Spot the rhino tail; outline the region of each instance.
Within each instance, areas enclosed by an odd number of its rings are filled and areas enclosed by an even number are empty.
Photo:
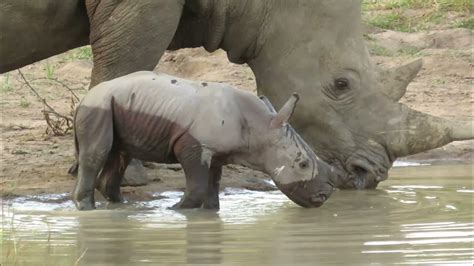
[[[78,165],[77,161],[75,162],[71,165],[71,166],[68,171],[68,174],[73,175],[71,176],[77,177],[78,173]]]
[[[73,175],[71,176],[77,177],[78,173],[79,162],[78,159],[79,151],[77,138],[75,128],[75,114],[73,123],[74,127],[74,152],[75,160],[71,166],[68,171],[68,174]],[[78,107],[76,110],[76,114],[78,109]]]

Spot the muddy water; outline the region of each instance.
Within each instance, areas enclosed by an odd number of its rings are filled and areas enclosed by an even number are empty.
[[[320,209],[304,209],[296,206],[279,192],[253,192],[245,190],[227,189],[221,193],[221,210],[217,212],[198,210],[176,212],[166,209],[179,199],[180,193],[174,192],[164,193],[165,199],[145,202],[131,202],[118,206],[99,205],[100,210],[88,212],[77,212],[70,201],[63,201],[68,195],[55,195],[17,199],[2,203],[2,265],[113,265],[120,264],[124,265],[193,263],[214,264],[272,264],[291,265],[305,263],[310,264],[347,263],[365,265],[369,262],[382,264],[441,264],[460,263],[471,264],[474,258],[473,187],[473,165],[465,166],[430,166],[397,168],[392,171],[390,179],[374,191],[336,191],[328,202]]]

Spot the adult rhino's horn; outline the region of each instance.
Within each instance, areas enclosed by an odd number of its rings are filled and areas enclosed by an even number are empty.
[[[442,146],[454,141],[474,139],[474,121],[453,121],[429,115],[409,108],[403,104],[400,104],[400,110],[403,114],[400,120],[396,119],[391,121],[391,130],[385,132],[387,143],[396,157],[400,157],[415,154]]]
[[[407,87],[410,82],[415,78],[417,74],[420,70],[422,66],[422,59],[417,59],[407,64],[391,69],[382,72],[380,78],[384,94],[394,101],[399,101],[403,97],[406,92]]]

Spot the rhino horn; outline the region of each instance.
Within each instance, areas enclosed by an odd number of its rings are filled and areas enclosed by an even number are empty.
[[[380,79],[383,87],[385,88],[384,93],[386,95],[391,99],[397,102],[403,97],[406,91],[408,85],[415,77],[420,70],[422,66],[422,59],[418,59],[406,64],[383,72]]]
[[[474,121],[453,121],[433,116],[411,109],[403,104],[399,104],[403,115],[398,119],[394,119],[389,122],[391,130],[384,132],[388,135],[386,139],[391,150],[396,157],[400,157],[415,154],[442,146],[454,141],[458,141],[474,139]]]

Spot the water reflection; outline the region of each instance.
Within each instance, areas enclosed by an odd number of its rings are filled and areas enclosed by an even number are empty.
[[[165,199],[143,202],[131,202],[121,205],[98,205],[103,209],[90,212],[77,212],[70,201],[61,201],[67,195],[52,195],[58,202],[46,203],[50,196],[22,198],[2,203],[2,265],[75,265],[101,265],[190,264],[281,264],[285,265],[304,264],[337,264],[365,265],[369,262],[377,264],[437,264],[470,263],[474,258],[474,242],[472,166],[457,166],[445,172],[455,173],[448,176],[440,176],[440,167],[426,167],[410,169],[400,169],[376,191],[337,191],[321,209],[304,209],[296,206],[279,192],[253,192],[245,190],[228,189],[221,193],[221,210],[217,212],[201,210],[175,211],[167,209],[182,196],[179,192],[164,192]]]
[[[199,211],[196,213],[191,213],[195,211],[183,211],[182,213],[187,217],[186,236],[186,263],[207,264],[220,264],[222,261],[222,234],[223,224],[217,212],[205,210],[207,211]]]

